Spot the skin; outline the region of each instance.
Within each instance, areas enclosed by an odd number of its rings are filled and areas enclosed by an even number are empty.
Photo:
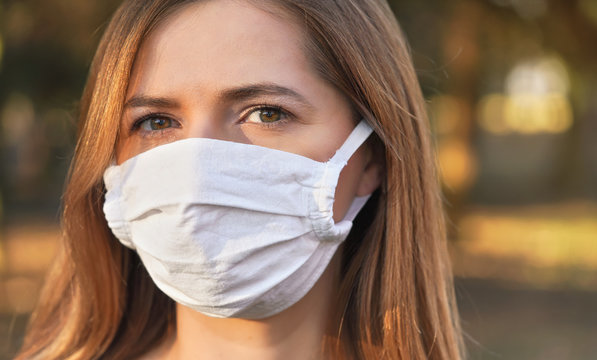
[[[258,145],[294,153],[319,161],[327,161],[343,143],[356,124],[352,110],[345,97],[318,76],[311,67],[303,48],[303,31],[296,25],[241,1],[225,0],[189,4],[171,15],[146,38],[136,59],[130,81],[117,150],[117,163],[122,162],[149,149],[169,142],[192,137],[203,137]],[[177,304],[177,332],[170,341],[147,355],[147,359],[256,359],[321,359],[321,345],[331,318],[335,293],[338,287],[339,258],[337,254],[312,290],[299,302],[283,312],[263,320],[225,319],[212,318]],[[334,206],[334,221],[341,221],[355,196],[371,194],[380,184],[380,166],[372,160],[370,151],[363,145],[349,161],[340,176]],[[270,108],[259,110],[264,104]]]

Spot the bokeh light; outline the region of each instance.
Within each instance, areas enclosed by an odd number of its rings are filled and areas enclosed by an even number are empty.
[[[565,66],[562,61],[554,57],[545,57],[537,60],[525,61],[517,64],[510,72],[506,80],[505,93],[493,93],[484,96],[478,104],[478,116],[481,127],[488,132],[495,134],[506,134],[515,133],[526,134],[549,133],[555,134],[565,132],[572,126],[573,120],[572,106],[569,99],[570,83]]]
[[[429,111],[434,130],[438,138],[437,145],[438,159],[441,179],[443,184],[452,191],[459,192],[466,190],[474,183],[477,175],[477,162],[474,149],[467,142],[462,139],[462,133],[467,130],[463,127],[462,120],[467,110],[467,104],[461,99],[455,96],[445,95],[437,95],[432,98],[429,104]]]
[[[589,291],[597,287],[597,243],[594,238],[597,233],[597,206],[590,203],[570,203],[563,206],[530,206],[516,208],[499,208],[480,210],[466,216],[460,223],[461,234],[460,241],[456,245],[461,253],[456,255],[458,259],[455,271],[461,275],[519,282],[529,282],[539,287],[550,288],[574,288]]]
[[[579,6],[583,14],[591,21],[596,24],[597,24],[597,1],[593,0],[579,0]]]
[[[456,140],[441,140],[438,146],[438,154],[442,180],[445,186],[452,191],[462,191],[470,187],[475,181],[477,174],[476,160],[473,149],[464,142]]]

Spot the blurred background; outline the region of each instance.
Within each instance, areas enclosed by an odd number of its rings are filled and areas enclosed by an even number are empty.
[[[597,351],[597,0],[396,0],[390,2],[411,43],[415,64],[426,96],[437,147],[449,218],[450,241],[459,303],[471,359],[596,359]],[[0,359],[9,359],[21,342],[27,319],[35,304],[45,272],[55,252],[59,231],[60,195],[74,144],[76,108],[94,50],[108,19],[120,0],[1,0],[0,15]]]

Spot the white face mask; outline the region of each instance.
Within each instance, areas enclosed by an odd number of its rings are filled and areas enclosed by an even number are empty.
[[[352,221],[369,197],[356,198],[342,222],[334,223],[332,210],[339,174],[351,156],[368,137],[373,130],[362,120],[332,159],[324,163],[291,153],[253,145],[203,138],[191,138],[156,147],[128,160],[119,166],[110,166],[103,175],[106,188],[104,211],[109,227],[122,244],[136,251],[156,285],[166,294],[177,302],[210,316],[259,319],[275,315],[297,302],[312,288],[327,266],[340,243],[347,237],[352,225]]]

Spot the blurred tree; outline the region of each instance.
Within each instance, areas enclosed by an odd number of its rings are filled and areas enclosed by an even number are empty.
[[[463,209],[471,203],[494,201],[507,202],[550,201],[572,196],[581,197],[597,196],[594,184],[597,179],[597,148],[593,139],[597,129],[597,73],[597,47],[591,45],[597,43],[597,4],[592,0],[458,0],[452,1],[428,0],[420,1],[392,0],[391,4],[412,45],[413,54],[424,92],[430,100],[430,111],[438,141],[438,147],[444,180],[446,200],[451,219],[457,223]],[[525,172],[513,165],[508,171],[513,173],[520,171],[519,175],[536,173],[525,182],[516,177],[513,183],[507,181],[509,174],[502,171],[497,178],[486,172],[493,164],[478,151],[487,146],[488,136],[479,127],[479,102],[486,94],[505,91],[505,78],[521,62],[555,53],[562,60],[571,76],[571,101],[574,114],[573,126],[566,133],[559,135],[545,135],[505,136],[496,151],[505,150],[509,143],[527,153],[548,145],[555,158],[543,160],[551,164],[553,177],[529,168]]]
[[[0,55],[0,191],[4,195],[5,213],[8,218],[16,217],[20,214],[56,214],[62,185],[73,145],[76,102],[81,93],[92,54],[102,32],[102,28],[120,1],[34,0],[4,0],[0,8]]]

